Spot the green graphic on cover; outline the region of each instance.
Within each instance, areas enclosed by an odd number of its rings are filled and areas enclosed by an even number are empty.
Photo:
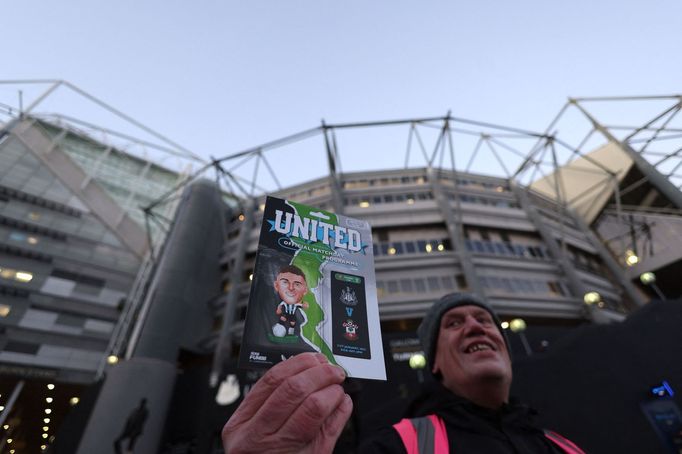
[[[317,301],[313,292],[309,291],[304,297],[309,306],[306,312],[307,322],[301,326],[301,336],[325,355],[332,364],[337,364],[333,354],[329,346],[318,332],[317,328],[325,319],[325,314],[321,306]],[[300,268],[304,273],[310,288],[317,288],[323,277],[321,268],[325,261],[324,257],[317,253],[301,248],[290,263]],[[302,217],[311,217],[312,207],[289,201],[290,205],[294,207],[298,215]],[[334,252],[330,247],[320,242],[316,242],[314,247],[327,251],[330,255]],[[338,222],[335,215],[325,212],[329,219],[324,221],[329,224],[337,226]],[[301,247],[308,244],[305,240],[293,237],[290,239]]]

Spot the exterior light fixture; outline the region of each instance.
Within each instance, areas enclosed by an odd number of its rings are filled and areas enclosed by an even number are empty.
[[[7,424],[6,423],[3,427],[3,429],[8,430],[10,426]]]
[[[118,356],[112,354],[108,356],[107,359],[108,364],[112,365],[117,364],[119,360]]]
[[[43,433],[42,436],[43,440],[44,439],[48,438],[48,434],[47,433]]]
[[[427,253],[428,253],[432,252],[433,248],[434,247],[430,244],[426,244],[425,249]]]
[[[595,291],[586,292],[583,298],[584,303],[588,305],[592,305],[597,303],[601,301],[601,297],[599,293]]]
[[[360,202],[359,205],[362,208],[367,208],[371,205],[370,204],[368,201],[364,201],[364,200]]]
[[[656,281],[656,277],[654,273],[652,272],[644,272],[639,277],[642,284],[646,285],[650,285],[655,283]]]
[[[51,423],[50,422],[50,418],[44,418],[43,420],[45,424]]]
[[[52,397],[48,397],[45,399],[47,403],[52,403],[53,399]]]
[[[14,441],[13,440],[12,438],[8,438],[7,441],[8,444],[10,444]]]
[[[508,323],[510,322],[505,321],[501,323],[502,330],[503,329],[509,329],[510,324]]]
[[[652,288],[660,300],[665,301],[666,297],[660,289],[656,284],[656,275],[652,272],[645,272],[640,275],[640,280],[643,284],[648,286]]]
[[[53,390],[55,387],[55,385],[51,383],[46,385],[49,390]]]
[[[4,406],[0,406],[0,411],[4,411],[5,407]]]
[[[524,320],[520,318],[516,318],[516,319],[511,320],[508,325],[510,330],[515,333],[519,333],[524,331],[525,330],[527,326],[525,321]]]
[[[407,202],[408,205],[411,205],[415,203],[414,199],[412,198],[408,198],[406,202]]]
[[[48,415],[53,411],[50,408],[47,408],[44,410],[45,414],[49,414]]]
[[[445,248],[443,244],[438,244],[437,249],[442,252]]]
[[[388,250],[388,254],[391,255],[395,255],[396,253],[396,249],[394,247],[390,247]]]
[[[33,278],[33,274],[28,272],[21,271],[17,271],[15,275],[15,279],[20,282],[30,282]]]
[[[245,217],[243,214],[241,214],[238,216],[238,220],[240,221],[244,221]]]
[[[410,368],[414,370],[418,370],[423,369],[426,365],[426,360],[425,356],[421,353],[416,353],[412,355],[411,355],[409,359],[409,364]]]
[[[43,426],[43,430],[44,432],[48,432],[49,431],[49,427],[47,426]]]
[[[11,308],[9,305],[1,304],[0,305],[0,317],[5,317],[10,314]]]
[[[626,252],[626,256],[625,260],[627,265],[629,266],[633,266],[639,263],[639,258],[635,253],[635,252],[631,250],[627,250]]]
[[[253,273],[249,274],[249,281],[252,281],[253,279],[253,274],[251,274]]]

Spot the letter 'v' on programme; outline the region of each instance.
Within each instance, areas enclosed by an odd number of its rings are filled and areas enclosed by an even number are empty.
[[[301,352],[321,352],[333,363],[343,367],[349,377],[386,380],[379,317],[371,229],[367,221],[352,218],[287,200],[267,196],[264,210],[239,359],[239,368],[264,369]]]

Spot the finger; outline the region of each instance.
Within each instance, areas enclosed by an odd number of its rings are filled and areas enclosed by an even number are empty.
[[[324,424],[327,419],[341,404],[344,400],[345,396],[343,389],[340,385],[332,385],[319,390],[307,396],[306,398],[286,421],[277,434],[288,439],[290,436],[292,440],[302,440],[306,442],[312,441],[319,435]]]
[[[253,387],[233,415],[232,420],[238,421],[250,419],[261,408],[263,404],[281,384],[284,380],[305,370],[327,361],[323,354],[316,353],[303,353],[273,366]]]
[[[307,369],[295,375],[287,377],[265,402],[253,417],[254,423],[263,425],[273,432],[277,431],[282,425],[286,423],[302,404],[308,399],[310,395],[333,385],[338,386],[345,379],[345,374],[341,368],[330,364],[318,364],[317,366]]]
[[[342,401],[339,405],[329,416],[325,421],[313,452],[319,453],[328,452],[332,452],[333,449],[348,420],[352,413],[353,408],[353,404],[349,395],[345,394]]]

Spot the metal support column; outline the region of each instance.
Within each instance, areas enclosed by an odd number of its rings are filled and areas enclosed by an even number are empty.
[[[235,307],[238,301],[240,285],[242,281],[243,266],[251,232],[253,228],[254,220],[254,212],[256,204],[256,200],[250,197],[244,204],[244,219],[238,236],[235,241],[237,242],[232,261],[229,280],[230,286],[227,296],[223,313],[222,325],[213,358],[212,369],[209,379],[210,386],[214,387],[221,381],[223,372],[223,363],[230,358],[232,351],[232,327],[234,319]]]
[[[452,170],[453,174],[453,185],[456,203],[456,214],[452,206],[448,197],[444,190],[440,181],[440,171],[434,168],[431,164],[435,159],[435,152],[427,168],[427,177],[435,199],[438,204],[440,211],[447,228],[449,237],[463,273],[470,290],[481,298],[487,301],[487,298],[476,272],[472,258],[465,244],[460,201],[458,191],[457,173],[453,162]],[[446,117],[443,129],[436,148],[444,141],[446,136],[449,132],[449,121]]]
[[[322,130],[324,135],[326,151],[328,163],[330,188],[331,190],[331,200],[334,211],[337,214],[343,214],[344,210],[344,200],[342,187],[337,168],[338,153],[336,147],[336,140],[330,141],[329,134],[330,128],[328,128],[323,119],[322,124]]]
[[[572,215],[573,219],[584,234],[590,243],[596,250],[603,262],[630,299],[639,307],[646,304],[641,295],[632,283],[626,276],[622,267],[617,262],[605,246],[590,229],[589,227],[580,216]]]
[[[4,425],[6,420],[8,416],[11,412],[15,403],[25,384],[24,380],[20,380],[15,386],[6,404],[4,409],[0,415],[0,427]]]
[[[514,183],[510,181],[510,186],[518,201],[521,207],[525,212],[545,243],[551,256],[556,262],[567,280],[569,290],[584,310],[586,317],[596,323],[603,323],[607,322],[606,318],[600,315],[597,309],[583,305],[583,296],[588,290],[579,277],[575,268],[568,257],[557,243],[556,239],[550,230],[543,222],[536,208],[531,202],[525,189],[518,186]]]

